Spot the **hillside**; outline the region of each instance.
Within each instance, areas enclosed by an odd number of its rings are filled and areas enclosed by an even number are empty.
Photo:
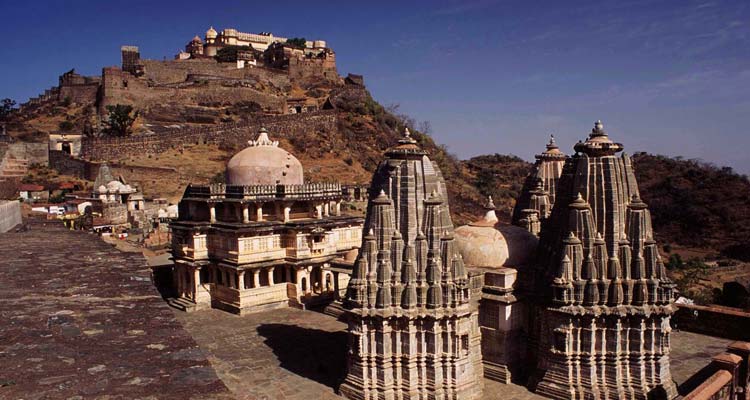
[[[633,157],[637,177],[643,199],[650,207],[652,214],[654,227],[661,242],[704,248],[711,248],[733,258],[737,258],[750,261],[750,182],[747,177],[734,173],[730,167],[721,167],[695,160],[686,160],[679,157],[673,158],[645,153],[636,153]]]

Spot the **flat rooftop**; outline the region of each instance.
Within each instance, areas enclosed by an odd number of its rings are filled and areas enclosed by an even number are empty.
[[[216,310],[185,313],[169,308],[152,285],[146,260],[138,253],[120,252],[91,234],[66,230],[61,224],[34,222],[26,232],[0,234],[0,272],[5,288],[0,293],[0,365],[0,398],[54,398],[85,397],[184,399],[341,399],[334,393],[345,373],[346,325],[332,317],[317,312],[286,309],[239,316]],[[711,357],[723,351],[730,340],[676,331],[672,337],[672,373],[679,385],[710,362]],[[500,384],[485,379],[484,399],[542,399],[521,386]]]

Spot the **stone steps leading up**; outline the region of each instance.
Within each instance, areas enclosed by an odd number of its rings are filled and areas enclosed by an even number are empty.
[[[186,299],[180,298],[169,298],[166,300],[168,305],[172,307],[181,311],[187,312],[191,312],[197,310],[197,305],[193,302]]]

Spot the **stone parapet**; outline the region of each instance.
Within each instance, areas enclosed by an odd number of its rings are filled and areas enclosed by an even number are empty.
[[[21,224],[22,220],[20,208],[20,203],[17,201],[0,201],[0,233],[4,233],[7,232],[17,225]]]

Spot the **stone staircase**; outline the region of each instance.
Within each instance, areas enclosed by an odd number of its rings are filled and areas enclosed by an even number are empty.
[[[4,198],[8,199],[13,198],[17,195],[17,188],[21,181],[28,171],[29,164],[28,160],[16,158],[11,155],[9,151],[5,151],[0,160],[0,198]]]
[[[28,160],[16,158],[8,154],[0,165],[0,180],[17,178],[19,179],[24,177],[28,171],[29,165]]]
[[[186,299],[177,297],[178,298],[167,298],[166,300],[168,305],[172,307],[181,311],[188,312],[196,311],[197,307],[196,303]]]
[[[339,320],[343,320],[343,317],[346,312],[342,305],[341,301],[333,301],[323,309],[323,313],[330,316],[337,318]]]

